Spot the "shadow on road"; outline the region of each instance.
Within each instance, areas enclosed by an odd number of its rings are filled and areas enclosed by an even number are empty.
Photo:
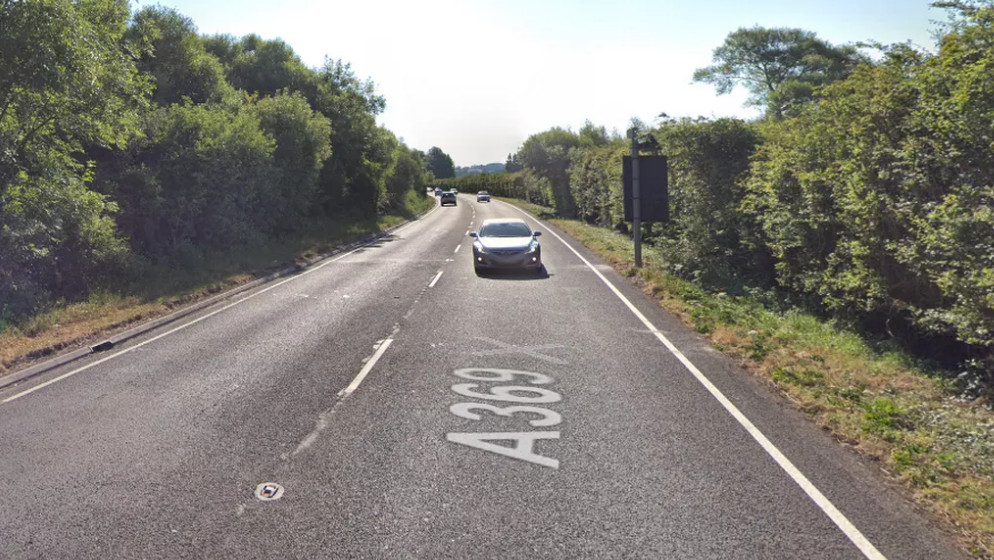
[[[354,251],[355,254],[360,254],[369,250],[383,247],[387,243],[392,242],[398,238],[397,236],[391,233],[386,235],[367,245],[366,245],[361,248]]]
[[[478,277],[497,280],[515,280],[519,281],[540,280],[548,279],[552,276],[548,271],[544,265],[538,270],[510,269],[500,269],[480,270],[476,272]]]

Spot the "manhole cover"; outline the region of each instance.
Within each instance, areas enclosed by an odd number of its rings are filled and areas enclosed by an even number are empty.
[[[278,500],[283,495],[284,489],[280,484],[270,482],[262,483],[258,485],[255,491],[255,495],[259,500],[266,501],[271,501]]]

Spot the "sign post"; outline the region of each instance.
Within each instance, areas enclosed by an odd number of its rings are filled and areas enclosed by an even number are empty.
[[[624,156],[622,160],[624,220],[631,221],[634,247],[635,266],[641,268],[643,264],[642,255],[642,221],[664,223],[669,222],[668,175],[667,157],[660,155],[639,156],[640,149],[648,149],[658,153],[659,145],[650,134],[646,141],[640,143],[638,130],[633,128],[628,131],[631,139],[631,156]]]
[[[633,236],[634,246],[634,263],[636,267],[642,268],[641,240],[640,174],[639,163],[639,147],[638,134],[636,128],[630,128],[629,133],[632,142],[631,147],[632,209]]]

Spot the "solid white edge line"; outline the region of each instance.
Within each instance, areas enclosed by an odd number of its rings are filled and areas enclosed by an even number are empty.
[[[304,271],[260,290],[252,293],[223,307],[142,342],[49,380],[6,398],[2,400],[0,404],[6,404],[48,386],[139,348],[179,331],[187,328],[222,312],[291,281],[295,280],[349,256],[375,242],[374,240]]]
[[[438,272],[434,277],[428,286],[428,288],[434,288],[437,283],[442,275],[444,271],[438,271]]]
[[[547,229],[549,233],[559,240],[587,266],[694,376],[709,392],[808,496],[836,525],[857,548],[870,560],[888,560],[834,505],[731,401],[670,341],[594,266],[560,236],[553,231]],[[508,203],[503,203],[523,214],[537,224],[544,225],[526,212]]]
[[[348,387],[339,392],[339,396],[345,396],[349,395],[356,390],[378,361],[392,343],[393,339],[388,338],[383,341],[370,359],[366,363]]]
[[[462,244],[461,243],[455,248],[454,253],[454,254],[459,252],[459,251],[461,248]]]

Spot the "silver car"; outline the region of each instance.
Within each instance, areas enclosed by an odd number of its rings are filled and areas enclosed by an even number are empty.
[[[537,238],[542,232],[531,230],[522,219],[488,219],[483,222],[479,231],[470,233],[476,240],[473,245],[473,255],[474,267],[478,275],[482,270],[497,268],[523,268],[537,270],[542,270],[541,248]]]

